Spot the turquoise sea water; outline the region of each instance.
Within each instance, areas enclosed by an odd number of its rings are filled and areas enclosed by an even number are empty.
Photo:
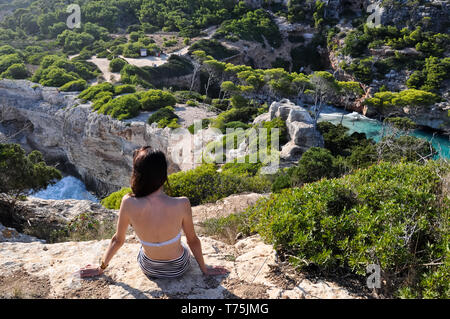
[[[349,129],[350,134],[354,132],[365,133],[368,138],[372,138],[376,141],[380,140],[383,127],[381,122],[377,120],[368,118],[356,112],[351,113],[331,106],[326,106],[323,110],[319,118],[319,121],[328,121],[338,125],[342,119],[342,124]],[[422,130],[415,130],[411,135],[431,141],[433,145],[439,153],[439,157],[450,159],[450,137],[448,136],[437,134]]]

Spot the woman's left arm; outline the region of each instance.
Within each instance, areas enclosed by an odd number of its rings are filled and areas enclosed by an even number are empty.
[[[90,277],[94,276],[101,275],[108,265],[111,260],[117,252],[123,245],[125,242],[126,236],[126,232],[130,223],[129,217],[127,213],[129,204],[128,200],[129,196],[125,195],[121,203],[118,220],[116,232],[112,238],[108,248],[101,261],[102,264],[95,268],[89,265],[81,269],[80,272],[81,277]]]
[[[102,263],[107,266],[113,257],[122,246],[124,244],[126,237],[126,232],[130,223],[129,217],[127,213],[128,211],[127,206],[130,204],[126,201],[129,199],[129,195],[125,195],[122,201],[120,209],[116,233],[112,238],[109,246],[104,256],[103,255]]]

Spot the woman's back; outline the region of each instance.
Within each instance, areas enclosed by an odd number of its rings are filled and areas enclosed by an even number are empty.
[[[159,191],[145,197],[135,198],[137,197],[127,197],[127,213],[137,236],[143,244],[143,248],[146,256],[155,260],[169,260],[177,258],[184,252],[180,242],[179,235],[181,231],[186,210],[186,198],[173,198],[168,196],[162,192]],[[152,245],[162,243],[162,245]]]
[[[173,278],[181,276],[189,269],[191,256],[187,247],[182,246],[180,238],[182,229],[185,234],[187,243],[204,274],[224,274],[226,270],[219,268],[208,269],[204,261],[200,240],[195,232],[190,203],[188,198],[172,198],[163,193],[163,186],[168,179],[167,172],[167,163],[164,153],[160,151],[152,151],[150,147],[143,147],[133,152],[133,170],[131,180],[132,195],[126,195],[122,200],[117,225],[117,229],[105,254],[100,267],[94,268],[90,265],[80,270],[80,276],[89,276],[102,274],[115,254],[125,242],[127,229],[131,224],[142,244],[137,260],[144,274],[149,278]]]

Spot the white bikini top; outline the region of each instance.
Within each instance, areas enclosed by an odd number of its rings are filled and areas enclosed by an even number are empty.
[[[140,240],[141,244],[146,246],[153,247],[160,247],[175,243],[176,242],[181,239],[181,231],[180,232],[177,236],[167,241],[158,243],[153,243],[147,242]]]

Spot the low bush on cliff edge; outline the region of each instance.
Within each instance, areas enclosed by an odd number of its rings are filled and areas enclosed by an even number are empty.
[[[122,199],[125,195],[130,193],[132,192],[131,188],[122,188],[122,189],[118,191],[111,194],[107,197],[102,200],[101,203],[105,208],[112,209],[119,209]]]
[[[99,108],[98,112],[102,114],[106,114],[111,116],[119,120],[127,119],[135,117],[140,114],[141,104],[135,96],[131,95],[125,95],[111,100]]]
[[[216,166],[212,164],[205,164],[192,170],[171,174],[168,178],[169,185],[165,185],[165,191],[169,196],[178,197],[187,196],[193,206],[210,202],[214,202],[222,198],[235,194],[245,192],[255,192],[262,193],[270,191],[270,181],[264,177],[259,175],[250,177],[246,175],[242,176],[231,172],[217,172]],[[102,205],[109,209],[119,209],[122,199],[124,195],[131,192],[131,188],[123,188],[123,189],[110,195],[101,201]]]
[[[185,196],[189,198],[192,205],[197,205],[216,201],[222,198],[235,194],[245,192],[253,192],[262,193],[270,191],[270,182],[267,178],[258,175],[251,177],[244,175],[233,174],[229,172],[217,172],[216,166],[212,164],[205,164],[194,169],[184,172],[179,172],[169,176],[169,183],[170,187],[167,190],[169,195],[176,197]]]
[[[84,212],[77,216],[66,225],[58,229],[51,232],[50,236],[47,240],[53,243],[59,242],[76,241],[86,241],[108,239],[112,238],[116,231],[116,225],[117,221],[116,218],[106,218],[99,220],[97,214],[90,212]]]
[[[450,283],[449,224],[450,198],[442,185],[443,177],[449,176],[450,167],[448,163],[430,161],[425,166],[412,163],[381,163],[338,179],[326,179],[297,188],[287,189],[264,200],[248,210],[252,225],[252,229],[258,232],[266,242],[270,243],[296,266],[317,265],[322,271],[331,272],[343,269],[366,277],[366,266],[370,264],[379,264],[382,271],[382,289],[385,294],[403,297],[426,298],[450,298]]]

